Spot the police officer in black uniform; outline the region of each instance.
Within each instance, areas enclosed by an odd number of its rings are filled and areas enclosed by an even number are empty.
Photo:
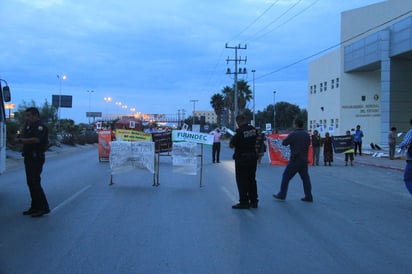
[[[234,209],[241,209],[258,208],[258,199],[256,179],[257,158],[256,145],[257,132],[255,128],[247,123],[246,117],[243,115],[239,115],[235,118],[238,125],[236,133],[232,138],[230,142],[230,147],[235,149],[233,157],[235,161],[235,167],[236,179],[239,195],[239,203],[231,207]]]
[[[273,194],[273,197],[280,200],[285,200],[287,195],[288,187],[290,181],[298,172],[302,180],[304,192],[305,196],[301,200],[305,202],[313,202],[311,183],[310,178],[308,172],[308,154],[310,143],[310,137],[308,133],[303,128],[303,121],[300,119],[296,119],[294,122],[295,126],[295,130],[286,137],[282,142],[282,146],[290,146],[290,158],[288,164],[283,173],[281,185],[280,190],[277,194]]]
[[[26,108],[25,115],[25,122],[24,127],[22,130],[22,137],[18,136],[15,140],[16,143],[23,144],[23,152],[26,176],[27,184],[28,185],[32,201],[29,209],[23,212],[23,215],[30,215],[33,217],[40,217],[50,212],[49,206],[45,194],[41,185],[41,175],[45,158],[45,153],[48,143],[48,129],[40,120],[40,115],[38,109],[34,107]]]

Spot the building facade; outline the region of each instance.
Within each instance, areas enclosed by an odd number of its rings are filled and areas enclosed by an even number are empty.
[[[217,116],[215,112],[214,111],[198,110],[200,111],[195,111],[194,115],[200,120],[202,116],[205,117],[205,122],[209,124],[216,124],[217,122]]]
[[[327,131],[334,135],[344,135],[347,130],[352,130],[359,124],[365,135],[362,145],[367,146],[372,143],[385,147],[388,143],[388,133],[391,127],[396,127],[399,131],[406,132],[409,128],[409,121],[412,117],[412,1],[396,0],[390,0],[344,12],[341,15],[341,47],[315,60],[309,64],[308,100],[308,130],[318,129],[323,136]]]

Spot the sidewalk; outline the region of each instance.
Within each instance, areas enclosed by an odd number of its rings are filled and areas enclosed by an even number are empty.
[[[396,155],[394,160],[389,160],[388,153],[383,150],[363,150],[362,156],[357,155],[354,160],[354,164],[357,165],[361,164],[381,168],[389,169],[393,170],[404,171],[405,164],[405,159],[400,156],[401,155]],[[340,161],[344,162],[344,154],[334,154],[334,157]]]

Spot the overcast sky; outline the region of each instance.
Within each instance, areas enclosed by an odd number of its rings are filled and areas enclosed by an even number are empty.
[[[220,93],[224,86],[233,86],[233,75],[226,75],[226,68],[234,69],[234,62],[226,62],[226,58],[235,59],[234,50],[225,48],[226,43],[230,46],[247,46],[247,50],[238,50],[238,58],[247,59],[246,65],[242,62],[239,66],[248,70],[248,75],[238,75],[253,87],[253,69],[255,69],[255,96],[256,110],[262,110],[273,102],[285,101],[307,108],[307,87],[308,63],[311,59],[285,69],[283,68],[323,50],[340,43],[340,13],[352,9],[383,1],[377,0],[168,0],[160,1],[114,0],[1,0],[0,5],[1,30],[0,78],[7,80],[12,92],[12,102],[17,105],[34,100],[40,106],[54,94],[73,95],[73,109],[62,109],[61,118],[72,118],[77,122],[87,122],[86,112],[90,110],[105,113],[126,113],[115,102],[135,108],[137,112],[146,113],[177,114],[179,109],[186,109],[186,118],[193,110],[192,100],[196,100],[196,110],[211,110],[210,99],[213,94]],[[103,98],[110,96],[114,100],[106,104]],[[60,77],[67,75],[60,89]]]

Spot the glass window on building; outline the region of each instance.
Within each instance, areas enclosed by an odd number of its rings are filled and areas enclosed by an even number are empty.
[[[324,91],[323,90],[323,83],[320,83],[320,92]]]
[[[340,87],[339,86],[339,78],[336,78],[336,88]]]
[[[334,79],[332,79],[331,82],[331,89],[334,89]]]
[[[327,91],[327,82],[325,80],[324,85],[324,91]]]

